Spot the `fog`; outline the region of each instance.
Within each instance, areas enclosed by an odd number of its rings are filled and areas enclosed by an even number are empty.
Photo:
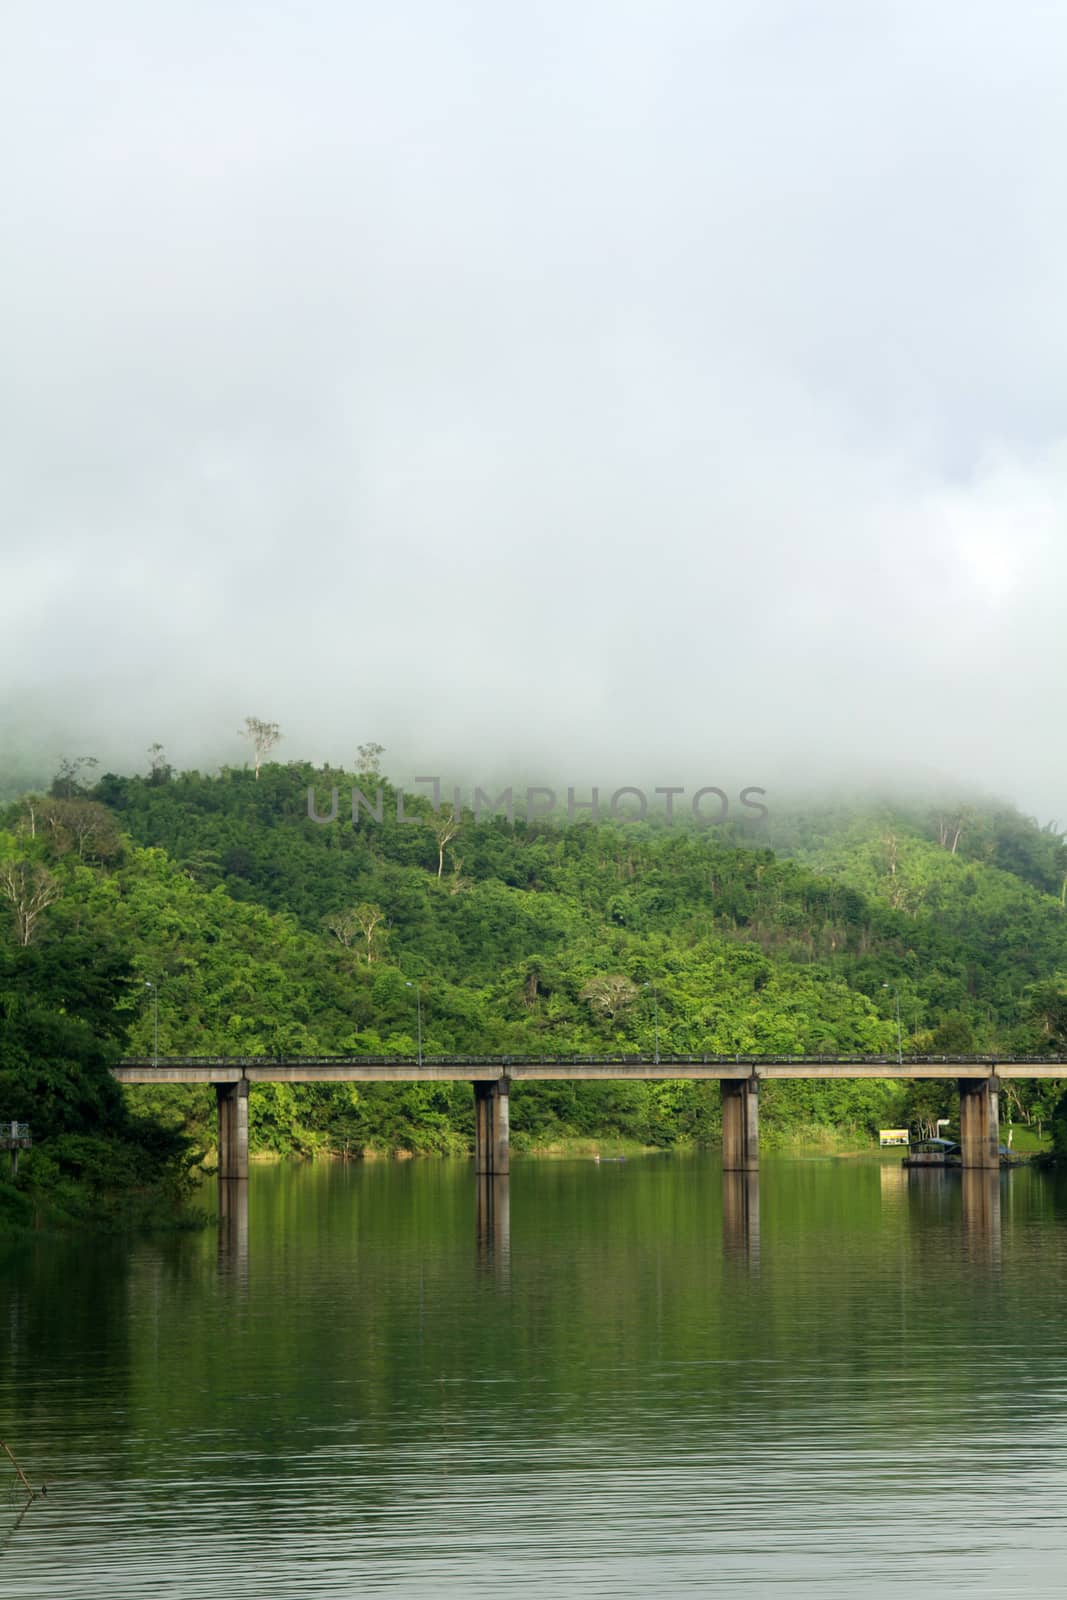
[[[0,118],[9,163],[0,234],[4,295],[0,767],[50,770],[61,753],[139,769],[157,739],[179,767],[245,759],[237,730],[248,713],[281,723],[280,757],[351,762],[360,741],[379,740],[395,777],[439,772],[463,784],[495,780],[785,787],[925,778],[1003,792],[1042,818],[1067,817],[1064,596],[1067,573],[1067,229],[1063,201],[1067,14],[1054,4],[815,0],[586,0],[507,6],[474,0],[168,6],[14,2],[7,12]]]

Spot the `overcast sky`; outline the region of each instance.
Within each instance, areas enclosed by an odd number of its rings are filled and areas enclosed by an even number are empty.
[[[144,746],[159,739],[180,766],[242,758],[235,730],[248,712],[283,725],[281,756],[350,761],[361,740],[382,741],[392,773],[767,786],[898,772],[938,773],[1005,792],[1041,817],[1067,819],[1067,422],[1066,11],[1043,0],[552,0],[347,0],[288,3],[9,0],[0,91],[6,184],[0,221],[3,537],[0,650],[7,743],[144,767]]]

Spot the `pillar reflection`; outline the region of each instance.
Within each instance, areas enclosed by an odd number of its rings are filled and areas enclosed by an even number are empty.
[[[219,1221],[218,1226],[218,1262],[220,1274],[231,1278],[240,1287],[247,1287],[249,1262],[248,1241],[249,1219],[249,1183],[223,1179],[218,1182]]]
[[[961,1175],[962,1193],[962,1223],[964,1246],[968,1259],[974,1263],[999,1265],[1001,1258],[1001,1177],[1000,1171],[976,1168],[963,1168]]]
[[[510,1209],[509,1178],[478,1176],[476,1180],[476,1234],[478,1263],[480,1268],[493,1271],[499,1283],[508,1283],[510,1276]]]
[[[730,1258],[746,1264],[751,1271],[758,1271],[760,1260],[760,1221],[759,1176],[757,1171],[723,1171],[723,1235],[724,1253]]]

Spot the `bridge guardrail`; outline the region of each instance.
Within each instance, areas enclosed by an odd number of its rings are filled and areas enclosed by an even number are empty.
[[[729,1067],[770,1065],[883,1066],[913,1065],[982,1066],[1041,1064],[1067,1065],[1067,1056],[1050,1054],[1037,1057],[1006,1055],[910,1055],[808,1054],[767,1053],[658,1055],[640,1054],[581,1055],[572,1053],[555,1055],[422,1055],[422,1067],[488,1066],[611,1065],[671,1067],[696,1065]],[[143,1068],[265,1066],[284,1064],[299,1067],[410,1065],[414,1057],[393,1055],[357,1055],[273,1056],[198,1056],[132,1057],[121,1060],[118,1067]]]

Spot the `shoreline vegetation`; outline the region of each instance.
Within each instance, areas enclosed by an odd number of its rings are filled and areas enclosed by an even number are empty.
[[[83,1232],[113,1234],[196,1230],[217,1220],[212,1210],[194,1203],[204,1184],[216,1177],[215,1153],[209,1150],[179,1190],[167,1186],[151,1191],[126,1191],[101,1197],[98,1192],[73,1182],[60,1194],[48,1186],[27,1190],[0,1177],[0,1241]],[[897,1166],[902,1158],[901,1147],[881,1148],[861,1131],[816,1124],[798,1127],[761,1142],[761,1157],[785,1160],[860,1160]],[[513,1149],[514,1162],[641,1161],[652,1158],[699,1155],[710,1147],[680,1141],[668,1146],[643,1144],[634,1139],[607,1137],[562,1137]],[[254,1166],[327,1162],[371,1165],[407,1161],[470,1161],[469,1153],[418,1152],[401,1148],[390,1150],[370,1147],[354,1152],[325,1148],[312,1152],[255,1151],[249,1158]],[[1055,1165],[1055,1156],[1046,1143],[1034,1137],[1014,1147],[1020,1164]]]
[[[995,802],[953,799],[771,807],[770,817],[718,826],[480,815],[398,793],[379,769],[380,746],[364,746],[355,773],[296,761],[178,775],[154,745],[145,776],[102,774],[86,759],[64,761],[45,793],[16,795],[0,813],[0,1116],[31,1124],[15,1183],[0,1178],[0,1229],[46,1214],[71,1227],[171,1226],[185,1218],[217,1133],[211,1089],[115,1085],[108,1068],[124,1054],[329,1054],[496,1053],[878,1053],[1067,1052],[1067,844],[1062,833]],[[252,1157],[465,1155],[473,1143],[473,1101],[466,1083],[257,1085],[250,1119]],[[722,1126],[717,1082],[523,1083],[512,1090],[511,1128],[517,1158],[714,1148]],[[878,1127],[909,1126],[918,1137],[958,1111],[954,1082],[796,1081],[768,1082],[761,1097],[761,1149],[856,1154],[875,1149]],[[1023,1139],[1067,1156],[1067,1103],[1061,1083],[1005,1082],[1001,1112]],[[307,818],[307,794],[359,784],[386,795],[382,820],[341,817],[327,829]]]
[[[904,1146],[880,1147],[877,1139],[863,1131],[811,1123],[761,1138],[761,1156],[803,1158],[835,1156],[900,1161]],[[606,1137],[560,1137],[512,1147],[512,1160],[584,1159],[697,1154],[715,1146],[680,1140],[668,1146],[646,1144],[636,1140],[610,1136]],[[402,1149],[390,1150],[368,1147],[357,1150],[327,1148],[311,1153],[290,1156],[263,1150],[250,1154],[252,1164],[271,1165],[290,1160],[376,1163],[403,1160],[470,1159],[469,1151],[448,1155]],[[1011,1149],[1022,1160],[1050,1155],[1048,1142],[1032,1134],[1017,1139]],[[214,1158],[209,1154],[208,1176],[214,1173]]]

